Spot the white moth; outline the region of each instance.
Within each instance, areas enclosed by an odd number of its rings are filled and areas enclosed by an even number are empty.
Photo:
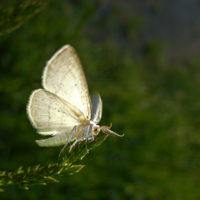
[[[101,129],[106,134],[122,137],[124,135],[119,135],[109,129],[111,127],[97,125],[101,119],[102,113],[102,102],[99,94],[94,95],[90,100],[86,79],[79,59],[74,48],[69,45],[65,45],[53,55],[53,56],[47,63],[43,73],[42,80],[43,89],[34,90],[31,95],[27,107],[27,112],[29,119],[34,127],[38,130],[38,133],[45,136],[50,135],[54,137],[42,140],[36,140],[37,144],[42,147],[45,146],[52,146],[67,145],[69,142],[76,141],[72,144],[75,145],[78,141],[94,139]]]

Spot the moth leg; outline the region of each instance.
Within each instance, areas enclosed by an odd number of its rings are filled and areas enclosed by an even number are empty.
[[[88,137],[91,126],[88,126],[88,129],[86,135],[85,144],[87,151],[88,154],[89,152],[89,151],[87,147],[87,142],[90,140],[88,138],[90,137]]]
[[[72,129],[69,139],[67,140],[70,141],[73,139],[73,135],[75,131],[76,134],[77,130],[77,126],[73,126],[75,127]],[[61,154],[64,150],[68,143],[69,142],[67,142],[61,150],[59,156],[61,155]],[[70,150],[71,152],[71,148],[70,146]],[[77,141],[76,139],[75,143]],[[75,144],[74,143],[74,145],[75,145]]]
[[[75,146],[77,142],[81,140],[79,137],[80,137],[78,133],[77,127],[78,128],[79,127],[75,126],[77,128],[74,130],[75,132],[74,133],[76,137],[76,139],[74,143],[70,146],[70,152],[71,150],[74,146]]]
[[[70,152],[71,150],[74,146],[75,146],[78,141],[79,140],[75,140],[75,141],[70,147]]]

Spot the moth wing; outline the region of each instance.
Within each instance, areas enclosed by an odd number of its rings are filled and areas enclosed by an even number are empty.
[[[92,116],[91,120],[95,123],[98,124],[101,119],[102,115],[102,101],[100,95],[97,93],[95,93],[95,94],[91,96],[92,112]]]
[[[48,91],[41,89],[40,89],[33,91],[33,92],[30,97],[29,100],[27,107],[27,113],[30,120],[33,126],[37,129],[38,129],[38,133],[44,135],[53,135],[60,134],[66,132],[71,132],[73,128],[75,125],[79,125],[85,122],[86,122],[86,120],[84,114],[77,108],[68,102],[64,100],[56,95]]]
[[[53,56],[47,63],[43,73],[43,77],[42,82],[44,89],[45,89],[55,94],[66,101],[67,101],[72,105],[76,107],[84,114],[85,118],[89,121],[91,118],[91,105],[89,93],[87,84],[85,76],[82,68],[81,63],[75,50],[70,45],[66,45],[56,52]]]

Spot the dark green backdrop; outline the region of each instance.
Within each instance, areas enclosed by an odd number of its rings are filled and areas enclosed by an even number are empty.
[[[98,91],[103,101],[103,116],[100,125],[109,125],[112,121],[114,130],[119,134],[126,134],[123,138],[108,137],[104,143],[90,152],[85,158],[76,163],[87,165],[80,172],[72,176],[64,176],[57,179],[61,182],[42,186],[33,186],[27,191],[11,186],[2,187],[5,191],[0,194],[0,199],[33,200],[43,199],[54,200],[72,199],[77,200],[82,199],[91,200],[98,199],[123,200],[127,199],[146,200],[177,200],[200,199],[200,80],[200,67],[198,58],[192,55],[175,57],[165,50],[168,45],[179,39],[176,35],[164,41],[158,37],[150,37],[149,29],[144,28],[147,13],[162,18],[162,13],[167,12],[162,4],[143,2],[146,9],[141,12],[129,1],[101,1],[95,0],[87,1],[83,0],[69,1],[60,0],[56,1],[51,0],[38,14],[33,16],[18,28],[10,33],[2,35],[0,39],[0,171],[12,171],[21,166],[25,168],[39,164],[44,165],[51,163],[56,163],[61,147],[49,148],[39,148],[34,140],[42,138],[30,124],[26,114],[26,107],[29,96],[33,90],[41,87],[41,75],[46,62],[60,47],[66,44],[71,44],[77,51],[82,62],[90,92]],[[6,1],[0,3],[0,9],[18,6],[20,1]],[[190,53],[190,46],[180,44],[179,50],[187,49]],[[157,24],[157,29],[163,28],[163,24]]]

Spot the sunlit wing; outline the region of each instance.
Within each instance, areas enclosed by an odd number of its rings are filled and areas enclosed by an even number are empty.
[[[100,95],[97,93],[95,93],[95,94],[91,96],[92,112],[92,116],[91,121],[92,121],[97,124],[98,124],[101,119],[102,115],[102,101]]]
[[[27,106],[27,112],[30,120],[35,128],[38,129],[38,132],[43,135],[53,135],[60,134],[64,132],[71,132],[71,131],[75,125],[79,125],[87,121],[85,117],[81,111],[77,108],[61,98],[56,95],[52,93],[42,89],[38,89],[33,92],[30,97],[29,102]]]
[[[90,120],[91,118],[91,105],[90,98],[86,81],[84,73],[79,59],[74,48],[69,45],[64,46],[58,51],[54,54],[52,58],[48,61],[44,70],[42,83],[44,88],[45,89],[55,94],[68,102],[76,107],[85,115],[85,119]]]

